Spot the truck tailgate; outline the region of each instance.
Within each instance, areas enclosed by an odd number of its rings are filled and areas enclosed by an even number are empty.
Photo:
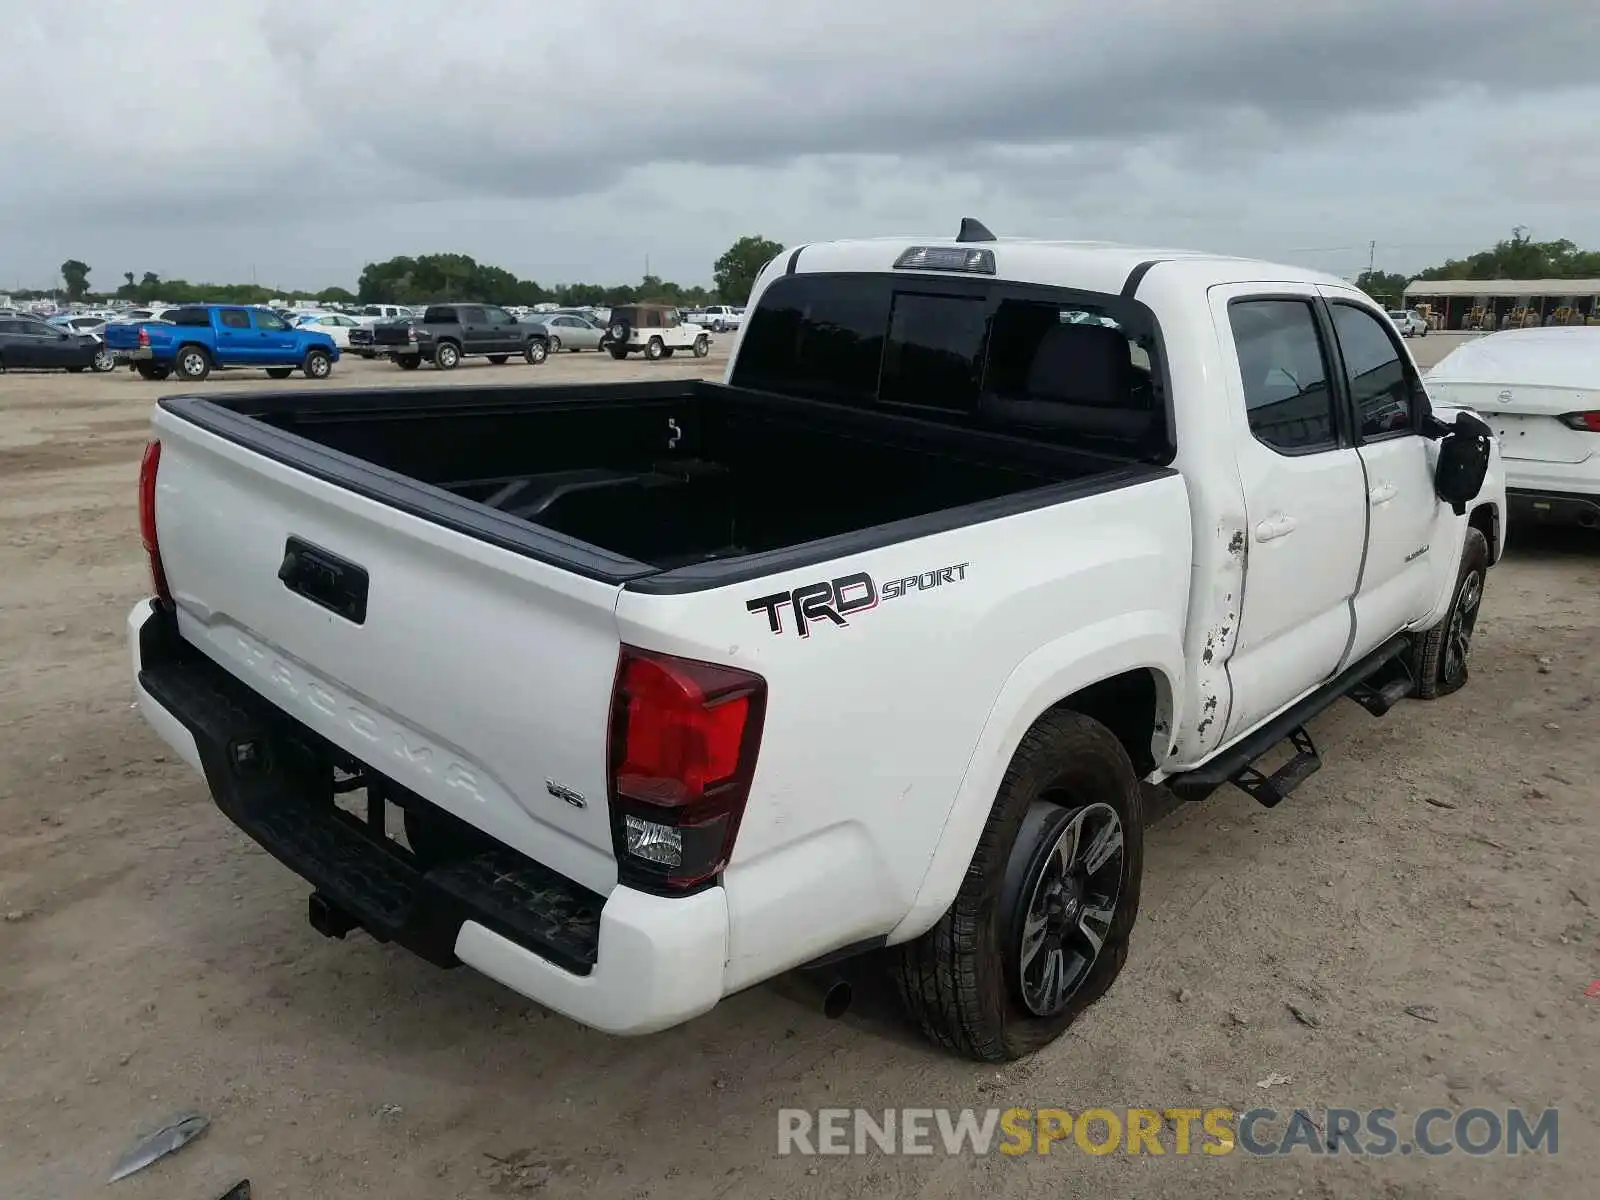
[[[595,892],[608,894],[617,882],[606,792],[606,743],[610,696],[618,659],[617,586],[577,575],[413,517],[233,443],[159,408],[154,425],[162,445],[156,497],[156,529],[182,636],[282,710],[386,777]],[[279,578],[290,551],[313,566],[304,583]],[[340,590],[358,591],[365,572],[365,608],[338,612]]]

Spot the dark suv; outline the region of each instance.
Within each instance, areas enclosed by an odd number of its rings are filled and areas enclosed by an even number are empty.
[[[505,363],[514,354],[522,355],[531,366],[543,363],[548,355],[549,335],[544,326],[520,322],[505,310],[491,305],[463,303],[428,306],[420,320],[410,319],[374,325],[373,346],[377,353],[387,353],[395,364],[406,370],[417,368],[426,359],[442,370],[454,369],[464,357],[483,356],[496,365]]]

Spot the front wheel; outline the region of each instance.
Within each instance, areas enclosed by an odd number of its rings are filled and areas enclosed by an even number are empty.
[[[307,378],[318,380],[326,379],[330,376],[332,369],[332,357],[327,351],[320,349],[312,349],[306,355],[302,369]]]
[[[1081,714],[1059,710],[1044,715],[1025,736],[1009,766],[955,901],[930,931],[896,950],[895,978],[906,1011],[932,1041],[981,1062],[1014,1060],[1050,1044],[1111,986],[1125,962],[1138,908],[1142,870],[1143,816],[1139,780],[1126,750],[1106,726]]]
[[[1470,528],[1466,532],[1461,562],[1450,608],[1439,624],[1414,638],[1412,663],[1416,698],[1430,700],[1451,694],[1464,686],[1469,676],[1468,661],[1485,588],[1489,559],[1488,541],[1479,530]]]
[[[710,347],[710,338],[703,334],[696,338],[693,347],[693,353],[695,357],[700,358],[706,357],[709,353]]]
[[[524,356],[529,365],[539,365],[545,362],[549,352],[548,344],[542,339],[535,339],[528,342],[524,352]]]
[[[657,360],[663,357],[665,351],[665,347],[664,343],[660,337],[653,337],[648,340],[645,352],[647,359],[653,360]]]
[[[209,356],[202,348],[195,346],[186,346],[179,351],[176,360],[176,374],[185,381],[196,382],[205,380],[211,372],[212,366]]]

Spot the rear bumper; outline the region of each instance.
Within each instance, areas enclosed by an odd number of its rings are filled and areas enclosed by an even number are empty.
[[[112,348],[111,353],[115,361],[133,362],[153,360],[153,351],[148,347],[140,348]]]
[[[330,760],[321,757],[318,739],[178,636],[175,622],[146,600],[129,615],[129,636],[138,705],[148,722],[186,762],[205,775],[217,805],[241,829],[379,940],[393,940],[442,967],[465,963],[527,997],[592,1027],[619,1034],[648,1034],[709,1011],[721,997],[729,946],[727,901],[721,887],[680,898],[661,898],[618,885],[604,898],[504,847],[426,869],[391,848],[332,802]]]
[[[1507,489],[1508,515],[1512,521],[1559,525],[1577,525],[1589,528],[1600,528],[1600,492],[1587,494],[1521,489]]]

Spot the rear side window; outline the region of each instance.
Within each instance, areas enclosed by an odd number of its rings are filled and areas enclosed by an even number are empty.
[[[169,311],[164,319],[177,326],[192,327],[200,327],[209,326],[210,318],[208,310],[204,308],[180,308]],[[246,319],[246,327],[249,325]]]
[[[479,325],[488,323],[488,316],[482,307],[469,306],[458,309],[461,324]]]
[[[1344,302],[1332,304],[1333,321],[1351,397],[1357,416],[1361,438],[1371,440],[1414,431],[1419,387],[1394,341],[1392,333],[1366,310]]]
[[[220,324],[225,327],[235,329],[248,329],[250,325],[250,318],[243,310],[221,310],[219,314]]]
[[[1329,384],[1324,351],[1311,302],[1288,299],[1236,301],[1228,308],[1242,379],[1250,428],[1257,440],[1284,454],[1303,454],[1336,448],[1337,442],[1333,394]]]
[[[456,308],[450,307],[431,307],[426,310],[424,317],[424,324],[455,324],[460,323]]]
[[[788,276],[771,285],[747,320],[732,380],[737,385],[861,406],[894,406],[1074,444],[1102,442],[1117,451],[1165,461],[1172,451],[1162,403],[1155,320],[1141,304],[1119,297],[1026,285],[954,280],[925,281],[885,275],[817,275]]]

